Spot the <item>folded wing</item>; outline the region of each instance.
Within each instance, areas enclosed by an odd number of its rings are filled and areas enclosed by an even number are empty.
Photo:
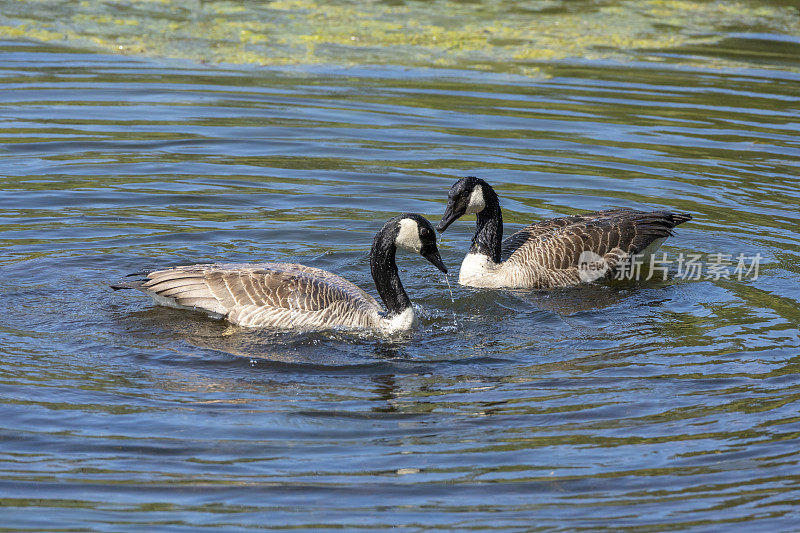
[[[361,289],[341,277],[323,270],[290,263],[265,263],[261,264],[217,264],[184,266],[153,272],[137,288],[145,292],[164,305],[202,311],[218,317],[224,317],[235,324],[248,327],[309,328],[347,327],[351,328],[370,327],[381,309],[375,300]]]
[[[527,267],[540,272],[548,272],[552,279],[550,283],[542,282],[543,287],[574,283],[579,265],[591,256],[604,263],[603,270],[610,272],[630,256],[648,251],[648,247],[655,247],[665,238],[672,235],[672,228],[692,218],[687,214],[677,214],[663,211],[645,212],[627,209],[615,209],[557,218],[529,225],[502,242],[501,256],[508,268],[518,269]]]

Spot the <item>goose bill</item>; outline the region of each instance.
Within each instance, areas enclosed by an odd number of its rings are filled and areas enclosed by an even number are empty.
[[[438,249],[434,246],[431,247],[424,247],[419,253],[424,257],[441,271],[446,274],[448,270],[442,261]]]
[[[454,202],[448,202],[445,212],[440,223],[435,227],[439,232],[443,232],[456,220],[463,215],[465,211],[457,209]]]

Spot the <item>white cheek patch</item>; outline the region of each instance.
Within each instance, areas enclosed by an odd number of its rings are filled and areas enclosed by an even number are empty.
[[[469,202],[466,209],[465,214],[472,214],[481,212],[486,206],[485,201],[483,195],[482,188],[479,184],[472,192],[470,196]]]
[[[417,221],[407,218],[405,218],[400,221],[400,229],[395,240],[395,245],[399,248],[412,252],[419,253],[422,247],[422,242],[419,236],[419,230]]]

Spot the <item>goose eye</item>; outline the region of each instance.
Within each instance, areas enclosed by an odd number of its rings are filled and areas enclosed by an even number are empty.
[[[419,233],[421,237],[425,237],[429,236],[430,232],[431,231],[427,228],[423,227],[422,229],[421,227]]]

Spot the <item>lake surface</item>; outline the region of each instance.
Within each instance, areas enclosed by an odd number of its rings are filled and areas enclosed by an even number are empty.
[[[681,22],[678,44],[635,47],[626,41],[610,53],[595,42],[565,58],[513,57],[499,43],[485,53],[509,68],[496,68],[468,51],[435,69],[404,48],[382,65],[361,49],[335,63],[336,40],[304,64],[308,51],[276,64],[258,61],[201,62],[214,44],[136,50],[112,56],[104,42],[87,49],[92,27],[53,41],[30,21],[15,37],[7,27],[0,45],[0,500],[3,528],[15,531],[249,531],[253,529],[591,531],[793,531],[800,522],[800,65],[800,43],[790,2],[751,2],[759,16],[725,19],[712,35]],[[340,333],[295,333],[237,330],[202,315],[157,307],[140,294],[112,292],[108,286],[131,272],[194,262],[294,261],[340,273],[375,296],[367,256],[372,237],[386,219],[401,211],[420,212],[436,223],[442,215],[451,183],[468,174],[492,182],[501,198],[507,233],[542,218],[615,206],[688,212],[694,215],[662,247],[670,264],[667,279],[609,283],[556,291],[483,291],[457,286],[455,277],[475,226],[471,216],[454,224],[441,239],[442,258],[451,269],[452,299],[444,276],[417,255],[398,256],[401,275],[421,320],[412,334],[386,338]],[[731,261],[727,279],[709,270],[716,253]],[[698,255],[705,271],[690,277],[680,260]],[[536,4],[550,16],[570,15],[565,3]],[[734,272],[739,254],[760,267],[740,277]],[[140,20],[170,21],[184,15],[155,11]],[[39,12],[37,24],[56,23],[58,12]]]

